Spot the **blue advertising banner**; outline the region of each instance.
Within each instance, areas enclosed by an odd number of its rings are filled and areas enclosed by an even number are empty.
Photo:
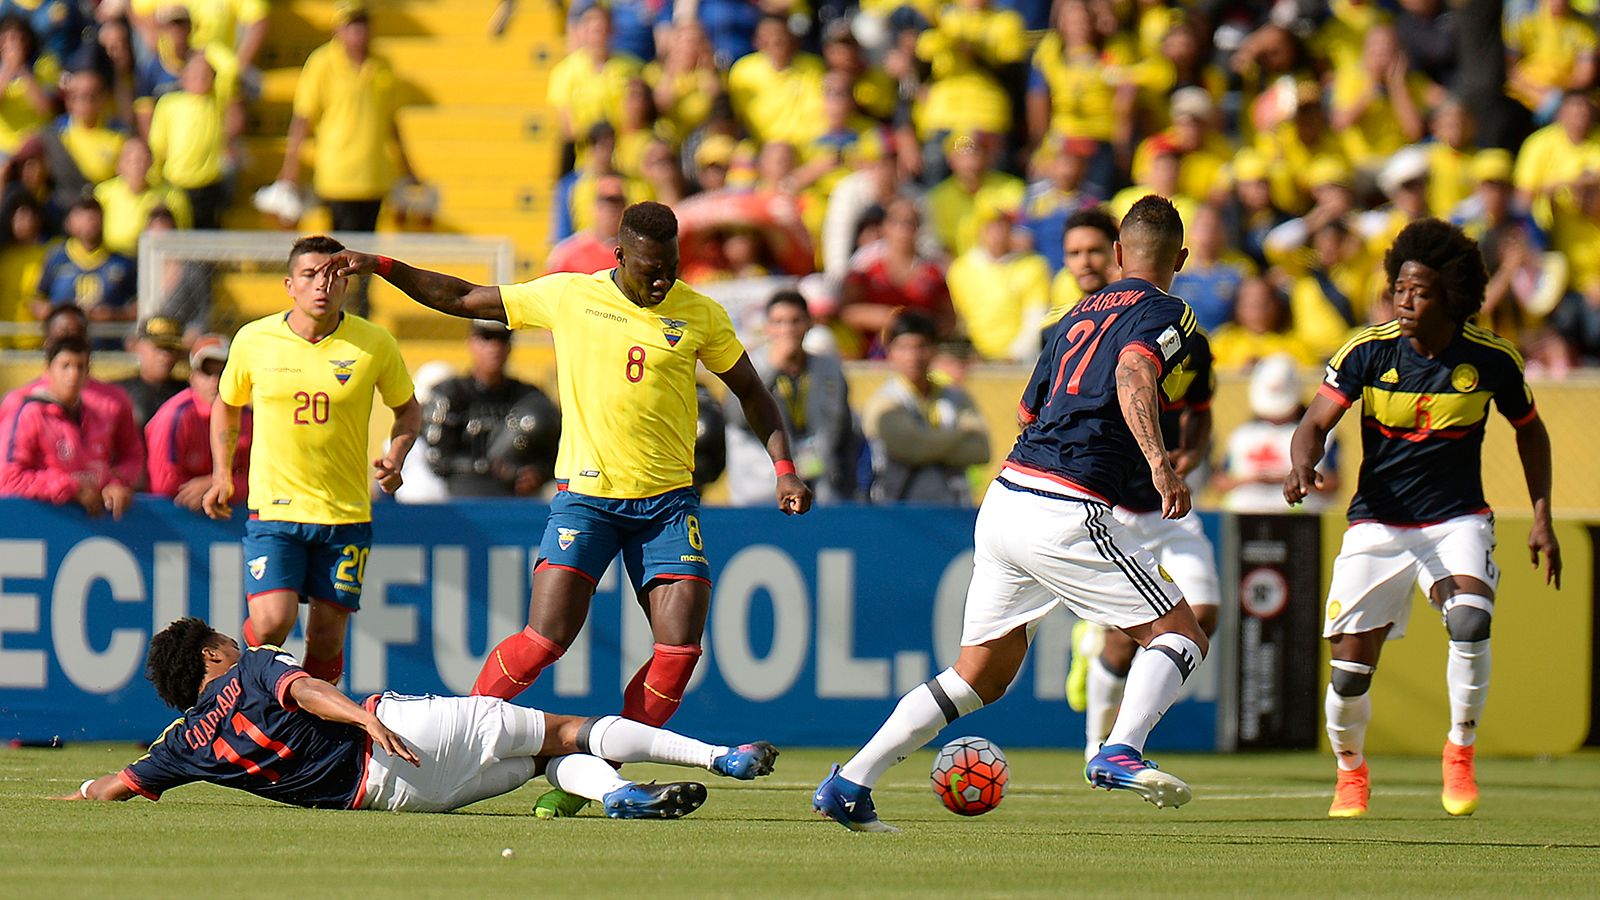
[[[833,506],[791,520],[766,509],[705,509],[702,520],[715,581],[704,656],[674,727],[710,740],[765,739],[789,746],[858,745],[883,720],[900,694],[952,662],[958,647],[963,602],[971,571],[973,510]],[[141,673],[150,635],[177,617],[196,614],[236,637],[244,618],[242,518],[218,524],[147,497],[121,522],[87,519],[79,509],[0,500],[0,739],[127,740],[152,738],[171,718]],[[525,625],[530,577],[547,509],[523,501],[476,501],[433,506],[378,506],[361,610],[353,619],[343,689],[356,696],[382,691],[465,694],[494,642]],[[619,566],[599,583],[588,626],[572,649],[517,701],[562,713],[603,714],[620,710],[620,691],[651,652],[649,627]],[[1083,720],[1063,701],[1072,619],[1057,613],[1040,628],[1029,662],[1004,700],[957,723],[951,732],[982,734],[1005,746],[1082,746]],[[1215,742],[1216,676],[1209,665],[1156,731],[1153,748],[1211,749]],[[1215,543],[1216,517],[1205,521]]]

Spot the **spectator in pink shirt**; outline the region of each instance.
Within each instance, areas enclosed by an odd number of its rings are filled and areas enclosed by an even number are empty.
[[[133,417],[131,400],[122,389],[91,377],[86,379],[82,387],[83,403],[98,410],[102,417],[121,422],[121,413],[127,411],[127,426],[116,431],[112,448],[114,458],[120,461],[138,457],[137,476],[142,479],[144,448],[138,426]],[[13,390],[0,399],[0,460],[8,457],[12,433],[25,400],[32,394],[46,390],[48,377],[42,377]],[[71,305],[54,308],[44,321],[44,338],[47,345],[69,336],[87,339],[88,319],[81,307]]]
[[[68,336],[46,345],[44,386],[25,395],[16,417],[4,466],[0,471],[0,495],[38,500],[59,505],[79,503],[93,518],[107,511],[120,520],[131,504],[135,485],[143,474],[143,452],[136,439],[132,454],[118,455],[118,434],[133,431],[132,410],[124,394],[118,408],[90,402],[85,390],[89,367],[89,345],[83,337]]]
[[[546,262],[546,273],[567,272],[589,274],[614,267],[617,263],[615,255],[618,242],[617,237],[623,210],[627,203],[622,178],[615,176],[602,176],[597,179],[592,226],[575,233],[560,242],[551,250]]]
[[[219,380],[228,357],[229,341],[215,334],[198,337],[190,352],[189,386],[164,403],[144,428],[148,455],[149,490],[156,495],[173,498],[176,505],[194,512],[201,512],[201,502],[211,482],[210,416],[218,391]],[[247,504],[248,470],[252,428],[251,412],[247,408],[243,413],[236,452],[233,457],[234,496],[240,505]]]

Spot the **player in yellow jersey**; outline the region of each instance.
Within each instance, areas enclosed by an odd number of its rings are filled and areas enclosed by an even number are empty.
[[[643,201],[624,210],[614,268],[589,275],[561,273],[514,285],[482,286],[378,256],[345,251],[332,260],[340,278],[374,271],[426,307],[457,316],[506,322],[511,328],[548,328],[554,333],[563,423],[556,473],[561,489],[552,505],[535,568],[528,628],[503,640],[489,655],[472,693],[513,699],[564,653],[585,622],[595,584],[619,552],[651,624],[655,651],[624,691],[623,716],[659,727],[675,713],[697,661],[710,599],[710,568],[692,478],[697,409],[695,367],[702,362],[739,398],[749,423],[775,462],[777,506],[787,515],[809,510],[812,494],[795,472],[779,408],[752,365],[721,306],[678,280],[677,220],[668,206]],[[540,801],[543,809],[566,815],[576,809]]]
[[[297,619],[299,603],[309,603],[304,667],[315,676],[336,683],[343,668],[348,616],[358,608],[371,537],[370,477],[367,472],[368,429],[375,389],[396,415],[388,453],[372,462],[372,472],[385,492],[393,493],[401,484],[400,467],[420,428],[422,413],[395,339],[382,328],[343,310],[348,279],[335,276],[328,261],[344,247],[328,236],[301,238],[291,247],[286,288],[293,307],[244,325],[235,336],[211,417],[213,480],[202,505],[211,518],[228,518],[232,489],[232,460],[244,405],[254,405],[253,444],[249,475],[250,514],[244,536],[249,615],[243,631],[250,646],[283,643]]]

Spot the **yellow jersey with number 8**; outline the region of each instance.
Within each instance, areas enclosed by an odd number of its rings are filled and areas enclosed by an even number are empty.
[[[277,313],[244,325],[235,336],[219,387],[220,399],[233,406],[254,405],[253,443],[249,476],[250,500],[261,520],[330,525],[371,521],[368,433],[375,388],[391,409],[410,401],[415,390],[394,337],[381,327],[347,312],[336,329],[316,343],[300,337],[288,326],[287,313]]]
[[[559,392],[563,415],[556,473],[576,493],[612,499],[635,499],[659,495],[691,484],[697,419],[696,362],[703,362],[712,373],[726,373],[744,353],[725,308],[678,280],[660,305],[642,308],[627,298],[613,280],[610,269],[590,275],[556,273],[526,283],[500,286],[508,323],[513,328],[549,328],[554,334]]]

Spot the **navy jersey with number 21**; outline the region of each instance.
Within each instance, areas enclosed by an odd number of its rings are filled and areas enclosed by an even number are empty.
[[[1143,466],[1142,455],[1122,415],[1115,376],[1118,359],[1127,348],[1143,354],[1155,363],[1160,383],[1189,359],[1196,332],[1196,316],[1186,303],[1145,280],[1130,278],[1117,281],[1084,299],[1052,329],[1020,403],[1019,415],[1028,423],[1008,458],[1009,466],[1059,482],[1113,504],[1120,503],[1130,473]]]
[[[151,745],[148,753],[119,773],[120,781],[137,793],[155,801],[165,791],[191,782],[205,782],[246,791],[281,803],[314,808],[348,808],[356,794],[366,753],[365,732],[352,726],[332,723],[298,709],[287,689],[298,679],[309,677],[292,656],[278,647],[263,646],[245,650],[236,666],[204,687],[196,703]]]

